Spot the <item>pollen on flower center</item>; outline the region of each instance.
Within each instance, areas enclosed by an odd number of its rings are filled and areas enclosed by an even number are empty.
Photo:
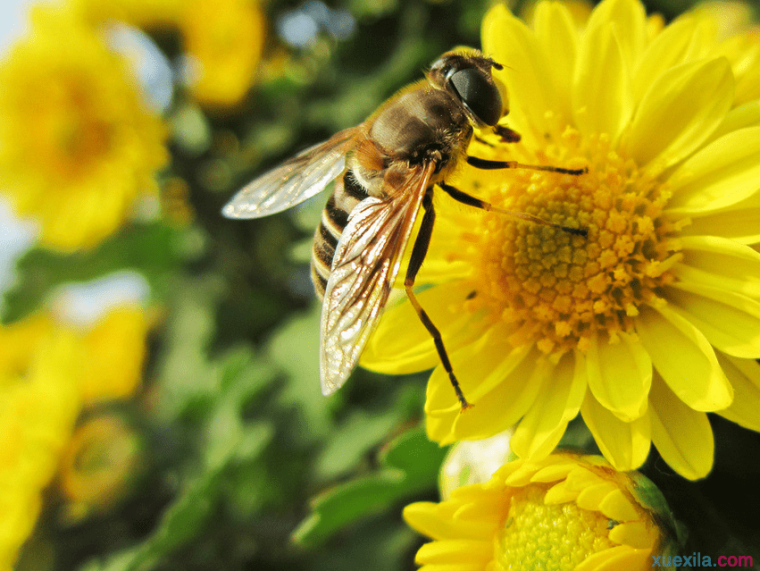
[[[501,563],[501,568],[515,571],[535,569],[554,571],[572,570],[589,555],[614,546],[608,538],[610,520],[599,512],[580,509],[574,502],[546,505],[543,500],[548,486],[532,485],[517,490],[511,498],[509,511],[502,527],[497,533],[494,544],[495,559]]]
[[[557,155],[563,157],[561,163],[546,154],[541,163],[567,166],[588,165],[588,174],[574,175],[519,169],[501,171],[483,187],[492,202],[504,209],[532,214],[555,224],[588,229],[588,236],[575,235],[557,228],[518,220],[500,214],[489,214],[482,219],[483,228],[476,232],[478,243],[471,251],[475,257],[477,295],[469,302],[473,310],[486,306],[488,315],[515,328],[510,341],[514,346],[534,342],[545,353],[562,352],[576,347],[584,349],[594,331],[604,330],[613,337],[619,331],[630,332],[641,303],[657,303],[658,288],[673,280],[667,270],[678,258],[676,242],[668,237],[676,228],[677,223],[664,219],[662,212],[669,195],[659,184],[611,148],[605,134],[581,140],[573,129],[567,129],[561,140],[567,145]]]

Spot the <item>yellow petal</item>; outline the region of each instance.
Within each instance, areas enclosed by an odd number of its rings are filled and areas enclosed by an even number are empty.
[[[513,349],[506,343],[497,328],[489,328],[478,340],[463,347],[459,350],[450,352],[449,356],[462,390],[470,404],[475,404],[501,382],[501,377],[522,362],[530,351],[530,347]],[[454,392],[448,375],[441,365],[434,370],[429,380],[425,410],[428,415],[438,415],[459,409],[459,403]]]
[[[665,212],[686,215],[702,214],[722,209],[735,204],[760,191],[760,127],[749,127],[728,134],[716,140],[700,150],[679,166],[669,178],[669,188],[673,193]]]
[[[651,360],[641,344],[636,338],[625,334],[620,334],[615,343],[611,343],[606,335],[594,336],[591,340],[586,362],[589,388],[593,393],[598,402],[604,406],[626,423],[642,416],[646,413],[648,394],[652,376],[652,365]]]
[[[743,358],[760,358],[760,303],[745,296],[728,291],[687,282],[677,283],[665,288],[668,300],[672,302],[677,312],[697,328],[714,347],[732,356]]]
[[[424,566],[420,567],[419,571],[484,571],[484,563],[477,562],[470,564],[457,563],[453,564],[424,564]],[[424,562],[418,559],[414,560],[419,564],[423,564]]]
[[[600,404],[596,400],[588,390],[581,411],[585,423],[594,437],[596,442],[606,459],[619,471],[626,471],[638,468],[645,460],[648,454],[650,446],[650,423],[648,414],[629,423],[623,422]]]
[[[586,389],[585,365],[580,357],[568,352],[562,358],[557,366],[548,375],[542,389],[542,394],[528,411],[518,426],[510,442],[510,446],[517,455],[524,458],[541,458],[551,453],[563,435],[568,423],[578,414]]]
[[[715,236],[685,236],[680,239],[682,247],[683,261],[673,266],[673,272],[682,282],[693,283],[739,293],[754,298],[760,297],[760,253],[747,246],[728,239]],[[753,225],[758,226],[756,220]]]
[[[563,481],[551,487],[546,493],[544,497],[544,503],[548,505],[557,505],[575,501],[579,493],[579,491],[567,486],[565,481]]]
[[[558,95],[557,108],[552,110],[561,117],[560,121],[564,124],[568,122],[571,116],[570,107],[570,97],[573,72],[575,68],[578,48],[578,39],[575,25],[567,6],[558,2],[541,2],[536,7],[534,18],[534,24],[535,34],[540,44],[546,46],[546,50],[552,55],[551,64],[546,72],[553,76],[553,88]]]
[[[722,416],[748,429],[760,431],[760,365],[754,360],[739,359],[723,355],[718,352],[718,359],[735,392],[735,397],[730,407],[717,412]]]
[[[710,142],[715,139],[719,138],[732,132],[747,127],[751,127],[760,125],[760,100],[754,100],[735,107],[728,112],[719,126],[708,141]]]
[[[616,489],[616,485],[609,481],[604,481],[604,482],[591,486],[581,491],[576,500],[577,504],[581,509],[599,511],[602,500],[611,492]]]
[[[520,459],[521,464],[517,469],[510,473],[505,475],[503,479],[505,485],[512,487],[519,487],[526,486],[531,483],[532,477],[535,474],[538,464],[532,461]]]
[[[622,523],[614,527],[610,532],[608,537],[612,541],[619,544],[628,545],[635,548],[644,549],[651,549],[656,541],[656,534],[653,534],[653,527],[642,521],[636,521],[634,522]]]
[[[691,225],[684,229],[684,234],[695,235],[707,235],[727,238],[743,244],[755,244],[760,242],[760,226],[757,222],[760,218],[760,205],[755,206],[755,195],[749,199],[737,204],[731,209],[694,218]]]
[[[615,27],[599,25],[589,28],[584,36],[580,47],[575,75],[573,80],[572,105],[575,122],[582,134],[587,135],[607,133],[611,141],[615,142],[623,127],[628,122],[633,111],[633,102],[630,85],[629,69],[625,64]]]
[[[578,466],[572,463],[565,463],[563,464],[555,464],[541,469],[530,478],[530,482],[537,483],[547,483],[557,481],[564,478],[573,470]]]
[[[630,134],[627,144],[627,151],[640,167],[648,166],[649,171],[656,174],[683,159],[700,147],[723,119],[733,100],[733,78],[729,64],[723,57],[711,60],[685,64],[672,68],[655,80],[643,98],[632,121]]]
[[[651,566],[651,549],[635,549],[629,546],[622,545],[611,549],[607,549],[593,554],[577,565],[573,571],[643,571]]]
[[[520,348],[511,351],[501,364],[485,374],[484,385],[492,388],[485,394],[476,389],[473,394],[477,395],[473,408],[458,415],[454,422],[453,431],[458,439],[480,438],[490,436],[516,424],[534,402],[541,389],[546,368],[543,359],[535,348]]]
[[[458,565],[457,570],[462,564],[476,565],[481,569],[493,556],[493,546],[491,542],[485,541],[460,539],[456,540],[449,540],[432,542],[424,545],[417,551],[416,562],[422,564],[429,564]]]
[[[624,65],[629,70],[633,70],[644,52],[644,47],[647,41],[646,23],[646,15],[644,7],[641,3],[635,0],[603,0],[593,11],[589,19],[586,34],[590,30],[597,28],[603,28],[614,29],[620,46]]]
[[[706,414],[695,411],[684,404],[667,386],[663,381],[657,378],[652,387],[650,414],[652,422],[652,440],[662,458],[682,476],[692,480],[704,477],[709,473],[713,463],[714,443],[712,431]]]
[[[760,98],[760,72],[758,64],[760,60],[760,47],[757,42],[757,29],[752,27],[748,27],[743,32],[727,38],[720,47],[720,51],[726,55],[731,61],[737,77],[736,94],[735,98],[738,105]]]
[[[545,72],[551,65],[543,46],[539,43],[532,31],[522,21],[515,17],[500,3],[489,11],[484,20],[482,33],[484,53],[506,67],[503,71],[496,71],[494,75],[505,83],[510,97],[509,125],[523,136],[525,142],[537,142],[543,140],[543,134],[550,130],[544,110],[557,108],[556,95],[551,82],[551,76]]]
[[[409,526],[421,533],[433,538],[440,538],[445,537],[446,528],[440,526],[440,520],[436,513],[437,504],[433,502],[417,502],[406,506],[403,510],[403,517]]]
[[[371,370],[387,374],[406,374],[433,368],[440,362],[434,344],[433,338],[423,325],[411,304],[406,300],[386,310],[377,328],[370,338],[361,356],[360,364]],[[451,354],[460,347],[479,337],[485,325],[482,320],[473,320],[469,313],[462,311],[462,304],[472,288],[464,281],[451,284],[446,284],[428,289],[417,295],[419,302],[431,319],[441,332],[446,350]]]
[[[728,407],[731,403],[733,396],[730,384],[723,373],[711,345],[700,331],[668,306],[655,309],[645,306],[636,320],[636,329],[644,346],[649,353],[655,368],[681,400],[693,409],[701,411],[713,411]]]
[[[485,522],[481,524],[469,521],[464,525],[451,519],[450,514],[448,518],[446,513],[441,513],[441,509],[446,510],[446,504],[440,504],[429,502],[418,502],[404,507],[403,516],[408,525],[417,531],[433,539],[446,539],[450,538],[461,539],[472,539],[477,540],[492,531],[493,526],[492,522]]]
[[[636,101],[640,101],[655,79],[659,77],[669,69],[685,62],[701,58],[706,45],[706,38],[705,21],[687,14],[678,18],[655,37],[645,51],[636,68],[633,83],[634,96]]]
[[[452,431],[454,421],[458,412],[454,411],[446,415],[438,416],[425,415],[425,428],[428,439],[441,445],[447,445],[456,441]],[[428,383],[428,388],[431,386]]]
[[[640,520],[641,514],[635,509],[630,498],[620,489],[617,488],[604,497],[600,504],[600,510],[607,518],[620,522],[627,522]]]

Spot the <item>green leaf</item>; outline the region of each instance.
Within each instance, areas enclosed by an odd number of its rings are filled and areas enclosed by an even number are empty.
[[[209,519],[221,502],[229,484],[228,469],[235,467],[240,460],[250,463],[262,454],[274,435],[274,429],[268,421],[247,421],[243,418],[246,407],[251,398],[255,398],[273,377],[273,369],[258,362],[245,349],[230,352],[217,368],[219,383],[224,389],[218,392],[218,399],[211,405],[210,418],[206,426],[205,462],[200,465],[201,472],[189,483],[165,512],[153,533],[139,545],[116,554],[101,565],[92,562],[84,569],[88,571],[143,571],[149,569],[198,537],[209,524]]]
[[[208,346],[215,332],[215,311],[216,303],[224,288],[219,280],[208,276],[201,279],[177,279],[172,286],[176,291],[168,310],[170,318],[165,327],[165,346],[158,367],[160,379],[160,388],[157,413],[168,422],[192,410],[193,405],[199,404],[204,409],[209,406],[207,401],[214,400],[217,396],[220,382],[223,377],[207,357]]]
[[[401,435],[391,443],[380,459],[382,466],[377,472],[339,485],[313,499],[312,512],[299,526],[293,534],[294,540],[305,545],[315,545],[323,542],[348,525],[370,515],[382,512],[401,500],[412,497],[426,490],[432,490],[436,488],[438,471],[445,455],[446,450],[427,440],[423,428],[416,428]]]
[[[308,433],[311,438],[321,438],[328,432],[332,424],[330,409],[336,397],[326,398],[321,394],[319,366],[319,329],[320,307],[315,303],[308,312],[289,321],[274,334],[268,346],[268,353],[276,364],[288,375],[289,379],[281,395],[280,399],[283,404],[296,407],[303,416],[305,424],[309,427]]]
[[[211,471],[188,485],[178,498],[165,512],[157,528],[146,541],[135,547],[115,555],[101,564],[92,563],[84,568],[87,571],[141,571],[149,569],[159,560],[195,537],[206,522],[215,505],[219,490],[219,471]]]
[[[366,519],[352,529],[350,533],[341,538],[339,549],[331,544],[316,552],[312,551],[311,564],[305,568],[311,571],[357,571],[382,571],[411,569],[412,554],[419,541],[419,536],[400,522],[398,517],[386,517],[380,516]],[[367,554],[383,554],[379,557],[368,557]]]
[[[359,410],[350,414],[331,435],[324,448],[317,458],[316,469],[317,477],[325,480],[334,479],[350,471],[368,451],[385,440],[395,427],[403,421],[403,415],[398,411],[398,407],[393,407],[388,410],[376,413]]]

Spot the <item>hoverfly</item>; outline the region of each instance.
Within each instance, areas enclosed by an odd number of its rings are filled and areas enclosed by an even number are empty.
[[[518,134],[497,124],[508,111],[505,87],[490,73],[503,67],[475,50],[457,50],[444,54],[432,66],[426,79],[410,85],[385,102],[368,120],[304,151],[246,185],[223,209],[225,217],[242,219],[262,217],[288,209],[323,191],[331,181],[338,179],[315,234],[311,262],[311,273],[316,292],[323,301],[320,332],[320,372],[322,393],[329,396],[340,388],[354,369],[369,338],[376,327],[400,268],[401,257],[410,239],[419,211],[424,212],[404,280],[405,291],[431,337],[463,409],[470,407],[454,373],[439,332],[412,292],[416,275],[425,258],[434,226],[433,191],[438,187],[460,203],[557,228],[575,234],[585,235],[587,230],[556,225],[528,214],[502,210],[446,184],[446,177],[463,157],[472,166],[483,169],[528,168],[577,175],[587,171],[521,164],[511,161],[491,161],[465,155],[475,129],[491,128],[507,142],[520,140]]]

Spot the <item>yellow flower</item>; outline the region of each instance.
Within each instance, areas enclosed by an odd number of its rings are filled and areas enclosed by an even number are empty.
[[[686,14],[665,28],[647,16],[637,0],[605,0],[595,8],[583,29],[576,26],[562,3],[542,2],[537,6],[532,29],[498,5],[487,14],[483,27],[484,52],[506,67],[498,74],[509,90],[511,112],[504,122],[523,136],[519,143],[474,142],[469,153],[483,158],[589,169],[579,176],[519,169],[482,172],[465,165],[452,185],[507,210],[531,213],[549,221],[588,229],[588,237],[459,206],[437,193],[439,217],[419,282],[433,285],[420,294],[420,302],[440,329],[465,395],[475,407],[462,413],[444,370],[439,365],[429,380],[426,407],[427,434],[440,443],[488,437],[519,422],[510,446],[521,458],[543,458],[555,448],[570,421],[580,412],[606,458],[619,470],[635,469],[645,461],[652,442],[673,469],[688,478],[703,478],[712,466],[713,438],[706,412],[714,411],[754,431],[760,426],[760,306],[760,254],[750,246],[760,242],[760,105],[756,95],[760,82],[752,79],[760,68],[758,45],[746,52],[747,36],[718,39],[715,22],[704,15]],[[434,345],[407,302],[388,311],[364,354],[362,364],[384,373],[406,373],[437,365]]]
[[[653,557],[665,553],[674,537],[674,524],[658,490],[643,475],[618,473],[602,458],[563,453],[553,455],[535,463],[519,460],[506,464],[486,483],[466,485],[453,490],[449,498],[439,503],[423,502],[410,505],[404,511],[404,517],[410,526],[434,540],[418,550],[416,561],[422,565],[421,571],[434,571],[445,568],[450,571],[535,571],[631,571],[651,568]]]
[[[43,491],[52,479],[80,408],[80,401],[76,385],[77,341],[72,332],[55,328],[47,318],[39,317],[0,330],[3,339],[10,339],[16,332],[22,340],[33,341],[33,351],[20,344],[3,345],[0,361],[3,376],[0,383],[0,430],[3,440],[0,453],[0,569],[11,569],[20,547],[32,531],[40,510]]]
[[[205,0],[193,0],[187,1],[169,0],[132,2],[124,0],[114,2],[99,0],[75,0],[78,10],[91,20],[97,22],[120,20],[145,29],[177,30],[182,37],[182,44],[188,60],[189,91],[203,106],[224,108],[236,105],[244,98],[254,81],[264,45],[266,22],[259,0],[222,0],[216,3]]]
[[[143,193],[155,191],[154,172],[166,163],[167,153],[163,145],[166,130],[160,118],[146,106],[136,80],[124,60],[108,49],[102,37],[67,11],[52,6],[33,10],[31,34],[18,42],[0,65],[0,117],[0,167],[1,191],[9,194],[19,214],[35,216],[41,224],[41,240],[45,245],[66,250],[92,247],[121,226],[129,215],[136,197]]]
[[[92,22],[121,21],[143,29],[156,30],[164,30],[173,28],[183,12],[186,2],[182,0],[70,0],[72,7]]]
[[[68,522],[77,522],[91,514],[109,510],[123,499],[139,474],[142,444],[139,437],[124,419],[115,413],[101,415],[90,419],[77,428],[62,456],[60,475],[61,489],[67,501],[65,512]]]
[[[123,398],[132,394],[138,385],[145,352],[145,338],[150,322],[144,311],[135,307],[127,306],[114,309],[88,331],[80,331],[57,322],[49,314],[39,314],[0,328],[0,433],[4,439],[0,451],[0,530],[0,569],[10,569],[20,547],[32,531],[40,511],[43,491],[51,481],[67,448],[78,415],[85,406],[107,399]],[[92,488],[88,497],[93,502],[113,491]],[[109,483],[101,474],[99,483]]]
[[[190,89],[195,98],[204,105],[222,107],[232,106],[242,100],[252,85],[261,55],[265,34],[265,20],[257,0],[226,0],[220,4],[201,0],[196,0],[187,6],[181,25],[185,46],[191,64]]]
[[[152,324],[150,316],[141,308],[131,304],[111,309],[92,329],[83,334],[83,351],[86,356],[78,376],[78,384],[81,396],[85,404],[89,405],[104,401],[129,397],[138,389],[142,374],[142,368],[146,350],[146,336]]]

